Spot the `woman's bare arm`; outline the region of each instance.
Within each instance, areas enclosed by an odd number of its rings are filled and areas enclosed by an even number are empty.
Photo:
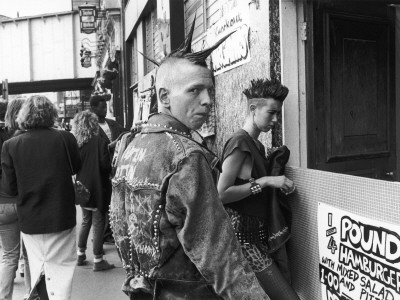
[[[222,172],[219,179],[218,184],[218,188],[219,196],[221,200],[224,204],[235,202],[240,200],[250,195],[251,195],[250,186],[252,184],[248,183],[241,185],[234,185],[236,178],[239,177],[244,177],[243,179],[249,178],[251,175],[251,167],[248,176],[243,176],[243,168],[244,170],[246,165],[245,162],[250,158],[248,154],[236,148],[224,161],[222,167]],[[251,165],[251,159],[250,162]]]
[[[251,195],[252,193],[250,189],[251,185],[250,183],[239,185],[234,185],[236,178],[249,179],[251,176],[251,160],[249,154],[238,149],[236,149],[223,161],[222,170],[218,183],[218,187],[219,197],[223,204],[225,204],[239,201]],[[285,193],[293,190],[294,186],[293,182],[289,179],[282,175],[283,176],[266,176],[256,179],[255,182],[261,185],[261,189],[269,186],[275,188],[281,188]]]

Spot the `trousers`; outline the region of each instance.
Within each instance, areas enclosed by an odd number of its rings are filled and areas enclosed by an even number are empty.
[[[9,203],[5,204],[0,204],[0,246],[1,250],[0,273],[0,300],[12,300],[14,278],[17,270],[20,253],[20,231],[18,223],[16,208],[16,204]]]
[[[105,223],[105,217],[104,213],[100,212],[99,210],[93,211],[82,208],[82,223],[78,239],[78,249],[83,252],[87,249],[87,242],[90,230],[93,224],[93,253],[96,258],[101,258],[103,255],[103,235]]]

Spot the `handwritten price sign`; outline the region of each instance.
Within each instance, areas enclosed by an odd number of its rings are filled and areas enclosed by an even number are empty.
[[[400,227],[355,215],[319,202],[318,219],[320,259],[319,267],[322,292],[322,300],[400,300],[400,235],[399,237]]]

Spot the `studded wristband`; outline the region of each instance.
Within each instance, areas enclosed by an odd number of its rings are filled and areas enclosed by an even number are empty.
[[[262,190],[261,185],[258,183],[256,183],[254,178],[250,178],[249,181],[250,185],[251,183],[250,190],[253,195],[260,193]]]

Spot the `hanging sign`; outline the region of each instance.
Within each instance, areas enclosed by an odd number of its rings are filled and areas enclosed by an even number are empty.
[[[96,13],[97,15],[96,6],[94,5],[80,5],[82,6],[78,6],[80,19],[80,27],[81,33],[83,33],[90,34],[95,32],[96,30]]]
[[[248,1],[236,1],[228,0],[220,9],[222,15],[220,19],[208,29],[206,40],[208,45],[212,45],[222,38],[235,31],[232,35],[217,48],[213,51],[211,55],[214,73],[216,75],[220,74],[250,61],[249,32],[249,10]]]
[[[318,230],[320,259],[319,264],[319,277],[321,284],[322,300],[400,300],[400,226],[386,223],[359,216],[322,203],[318,203]]]

